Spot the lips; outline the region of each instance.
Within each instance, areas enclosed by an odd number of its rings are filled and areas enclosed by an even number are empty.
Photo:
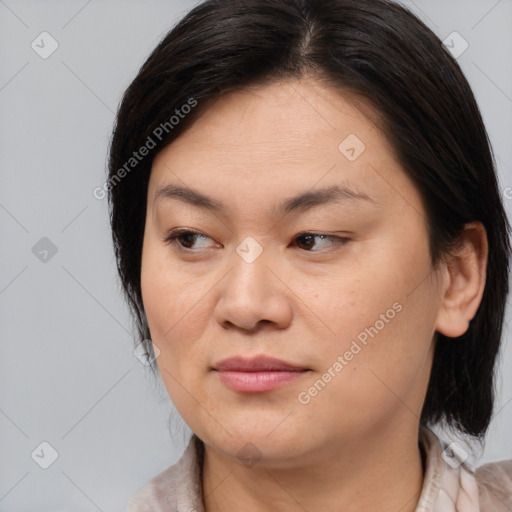
[[[270,357],[264,356],[259,356],[249,359],[238,357],[234,357],[223,360],[216,364],[212,369],[217,372],[222,382],[229,388],[240,393],[256,393],[267,392],[275,389],[295,380],[308,373],[309,369],[285,361]]]
[[[255,372],[265,372],[284,371],[288,372],[295,371],[304,371],[308,368],[298,366],[275,358],[264,356],[260,356],[248,359],[238,356],[222,360],[213,367],[213,369],[219,371]]]

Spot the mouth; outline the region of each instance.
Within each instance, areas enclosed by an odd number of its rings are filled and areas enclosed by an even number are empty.
[[[282,360],[266,356],[260,356],[248,359],[240,357],[234,357],[222,360],[211,369],[217,372],[222,382],[229,388],[235,391],[249,393],[255,393],[269,391],[273,390],[299,378],[311,370],[310,369]]]

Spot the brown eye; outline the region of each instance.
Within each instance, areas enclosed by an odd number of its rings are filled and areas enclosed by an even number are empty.
[[[173,230],[165,237],[164,242],[169,245],[175,245],[179,244],[178,249],[191,250],[195,249],[192,245],[199,240],[212,239],[202,233],[186,229],[179,229]]]
[[[320,239],[321,243],[326,241],[329,242],[334,242],[327,245],[344,245],[351,239],[330,235],[326,235],[315,233],[302,233],[294,239],[299,242],[295,244],[301,246],[306,250],[310,252],[318,252],[318,249],[311,251],[311,249]],[[323,248],[321,245],[320,250]]]

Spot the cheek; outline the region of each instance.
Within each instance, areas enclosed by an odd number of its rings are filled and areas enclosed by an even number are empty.
[[[374,244],[369,248],[363,248],[358,255],[326,276],[312,276],[306,280],[298,280],[294,285],[294,290],[303,301],[317,316],[316,324],[322,323],[329,330],[327,339],[337,344],[340,339],[349,341],[359,335],[364,340],[367,329],[375,325],[379,332],[389,331],[389,325],[396,323],[395,318],[406,316],[397,310],[402,310],[410,299],[408,294],[417,283],[417,276],[422,274],[425,270],[418,268],[424,266],[420,258],[397,253],[390,253],[389,248],[383,244],[380,248]],[[413,266],[411,260],[416,261]],[[427,261],[424,268],[428,268]]]
[[[145,310],[151,329],[152,335],[163,341],[172,337],[173,332],[179,323],[187,320],[187,316],[193,308],[195,303],[199,300],[200,291],[196,282],[177,266],[175,261],[171,261],[170,254],[171,249],[167,247],[157,240],[150,232],[144,241],[141,265],[141,290]]]
[[[160,355],[157,359],[158,365],[163,365],[171,371],[176,372],[180,367],[176,362],[185,362],[188,353],[194,346],[193,340],[199,338],[201,323],[198,319],[198,314],[202,310],[201,299],[202,291],[192,279],[186,278],[186,274],[169,265],[166,249],[156,247],[156,243],[148,242],[144,244],[141,267],[141,288],[144,307],[153,342],[157,345],[160,351]]]
[[[403,304],[395,301],[391,306],[363,312],[359,309],[347,310],[340,319],[337,339],[331,338],[322,348],[324,358],[317,371],[299,390],[295,399],[300,412],[314,417],[317,424],[335,432],[377,428],[394,417],[402,417],[414,414],[419,417],[430,368],[429,351],[431,344],[430,332],[424,328],[425,319],[418,320],[417,311],[410,303]],[[351,333],[344,334],[346,325],[352,325]]]
[[[323,388],[323,383],[318,383],[323,398],[317,402],[327,407],[338,404],[337,413],[342,414],[348,410],[352,410],[351,417],[355,422],[358,415],[374,414],[387,408],[391,409],[402,401],[415,408],[420,392],[428,376],[430,351],[438,303],[437,291],[431,271],[427,247],[418,240],[414,250],[404,251],[402,246],[391,252],[388,246],[380,251],[375,250],[361,261],[361,266],[335,275],[323,289],[309,295],[315,298],[311,305],[331,332],[322,338],[322,359],[318,372],[330,382]],[[318,379],[318,373],[310,384]],[[359,407],[363,402],[367,407]]]
[[[200,348],[197,343],[204,328],[198,318],[201,306],[199,289],[195,292],[190,280],[184,280],[182,274],[170,270],[163,257],[148,244],[144,250],[141,272],[141,285],[144,307],[153,342],[158,348],[160,352],[156,360],[159,372],[170,399],[183,417],[189,419],[195,417],[194,406],[198,404],[190,398],[198,396],[202,377],[198,373],[196,364],[200,359]]]

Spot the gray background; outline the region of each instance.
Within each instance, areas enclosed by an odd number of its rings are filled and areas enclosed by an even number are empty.
[[[116,108],[123,92],[151,50],[176,21],[198,2],[188,1],[52,1],[0,0],[0,131],[1,151],[0,226],[2,235],[0,277],[1,352],[0,357],[0,511],[123,511],[129,497],[146,481],[178,460],[190,432],[173,407],[161,382],[154,384],[152,374],[133,354],[130,318],[118,287],[107,214],[107,201],[93,198],[93,189],[104,184],[107,146]],[[497,158],[502,190],[509,213],[511,209],[512,188],[512,0],[446,1],[419,0],[404,2],[443,39],[457,30],[470,46],[457,58],[477,97]],[[480,463],[512,456],[512,353],[508,313],[496,411],[482,456],[478,449],[472,457]],[[51,40],[38,37],[45,30],[58,42],[58,49],[45,60],[30,46],[35,39],[39,52],[51,50]],[[39,465],[51,462],[52,448],[59,456],[46,470]]]

